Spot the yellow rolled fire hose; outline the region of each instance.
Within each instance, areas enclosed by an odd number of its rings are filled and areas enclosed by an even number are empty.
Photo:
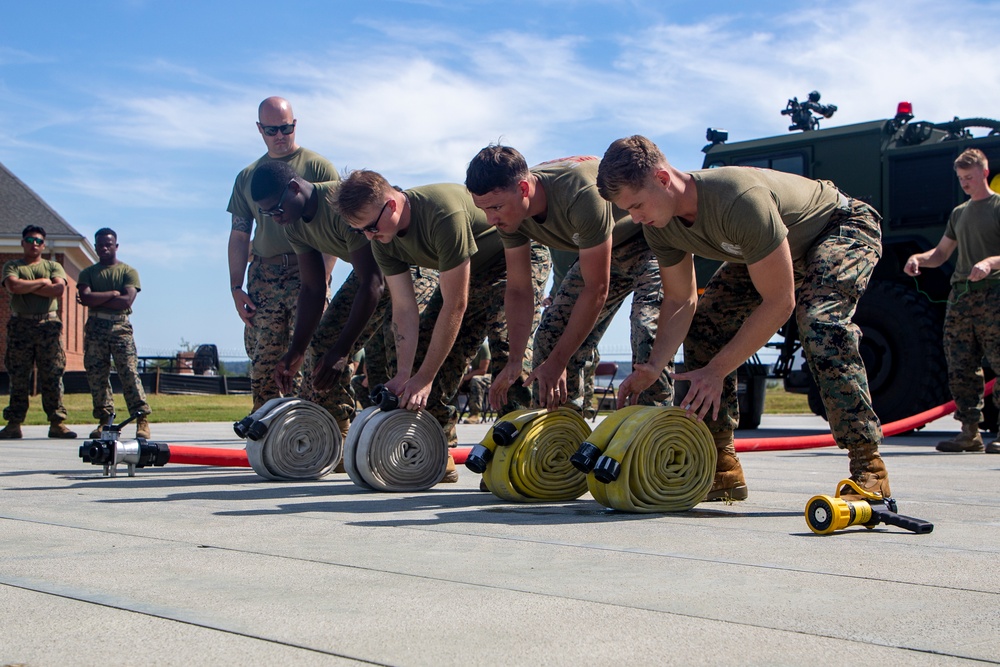
[[[569,458],[590,433],[590,428],[580,414],[567,408],[560,408],[551,412],[544,409],[520,410],[509,413],[495,423],[480,444],[475,446],[466,461],[467,468],[482,474],[487,488],[500,499],[517,502],[534,502],[572,500],[584,494],[587,489],[586,477],[571,465]]]
[[[712,435],[704,423],[688,418],[682,408],[666,407],[629,406],[615,412],[604,420],[571,458],[578,469],[587,471],[587,487],[597,502],[612,509],[642,513],[687,511],[703,500],[713,483],[717,454]]]
[[[448,444],[444,431],[435,418],[423,410],[416,412],[404,409],[383,410],[377,406],[364,409],[352,423],[344,445],[344,468],[355,485],[371,490],[401,492],[426,490],[438,484],[445,475],[448,459]]]
[[[258,475],[273,480],[313,480],[321,478],[330,473],[341,459],[343,447],[340,431],[337,424],[329,412],[317,404],[299,398],[276,398],[268,401],[259,409],[240,422],[246,438],[246,453],[251,466]]]

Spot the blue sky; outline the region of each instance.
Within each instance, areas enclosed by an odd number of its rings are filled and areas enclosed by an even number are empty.
[[[466,164],[479,148],[499,139],[520,149],[532,163],[570,154],[601,154],[614,138],[645,133],[681,168],[699,168],[706,126],[725,127],[733,141],[785,133],[788,120],[777,113],[789,98],[817,89],[840,109],[825,127],[893,116],[898,100],[912,101],[917,119],[939,121],[958,116],[1000,117],[1000,7],[997,2],[792,2],[558,1],[508,2],[414,1],[239,3],[126,0],[76,3],[41,1],[6,4],[0,31],[0,160],[85,236],[106,225],[120,233],[120,258],[141,270],[143,288],[133,317],[140,354],[170,354],[184,341],[217,344],[225,357],[242,355],[242,327],[231,302],[226,259],[230,217],[225,211],[236,173],[265,151],[254,125],[257,103],[269,95],[282,95],[294,104],[300,144],[324,154],[339,168],[373,168],[403,187],[463,179]],[[627,314],[618,317],[601,348],[604,355],[628,354]],[[338,266],[333,281],[341,283],[347,270]]]

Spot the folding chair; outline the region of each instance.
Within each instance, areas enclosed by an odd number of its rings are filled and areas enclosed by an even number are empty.
[[[595,370],[594,386],[594,395],[596,402],[596,408],[593,421],[595,421],[605,399],[610,396],[613,405],[616,405],[617,397],[616,389],[614,381],[618,371],[618,362],[609,361],[607,362],[600,362]],[[608,381],[604,384],[604,378]]]

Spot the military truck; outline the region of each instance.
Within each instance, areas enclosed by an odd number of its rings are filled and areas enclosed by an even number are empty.
[[[899,103],[895,117],[820,130],[814,112],[829,119],[837,107],[819,104],[819,93],[814,91],[803,104],[792,98],[782,114],[792,116],[794,134],[730,143],[724,130],[708,128],[704,168],[734,165],[768,168],[833,181],[841,190],[874,206],[882,214],[883,252],[867,291],[858,306],[854,320],[862,330],[861,352],[866,366],[876,412],[885,424],[915,414],[950,400],[942,341],[942,326],[953,263],[923,273],[917,280],[902,271],[908,256],[934,247],[939,242],[952,209],[965,199],[953,170],[953,160],[967,147],[982,149],[990,161],[991,187],[1000,193],[1000,121],[984,118],[957,119],[944,122],[914,121],[910,103]],[[802,359],[793,319],[778,332],[784,338],[771,374],[784,380],[786,390],[809,394],[810,406],[817,415],[825,414],[818,391]],[[996,414],[987,400],[986,428],[996,431]],[[704,284],[714,267],[707,263],[699,266],[699,284]]]

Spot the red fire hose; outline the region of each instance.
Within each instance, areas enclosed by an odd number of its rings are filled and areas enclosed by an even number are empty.
[[[233,449],[172,445],[168,445],[170,453],[169,463],[226,467],[251,467],[245,449]],[[456,464],[464,464],[472,447],[458,447],[449,450],[455,459]]]
[[[251,467],[245,450],[173,445],[169,445],[170,455],[169,462],[178,464],[207,465],[225,467]],[[735,444],[737,452],[796,450],[836,446],[832,434],[821,435],[760,438],[737,438]],[[883,435],[889,437],[911,431],[954,412],[957,406],[953,400],[942,405],[898,421],[883,425]],[[464,464],[472,447],[457,447],[449,450],[458,465]],[[993,393],[995,379],[986,384],[984,395],[988,397]]]
[[[778,437],[768,438],[737,438],[735,444],[737,452],[793,450],[828,447],[836,445],[831,433],[822,435]],[[883,425],[883,436],[888,437],[911,431],[935,420],[952,413],[957,409],[954,401],[950,401],[942,405],[894,422]],[[988,397],[992,394],[995,380],[986,383],[984,395]]]

